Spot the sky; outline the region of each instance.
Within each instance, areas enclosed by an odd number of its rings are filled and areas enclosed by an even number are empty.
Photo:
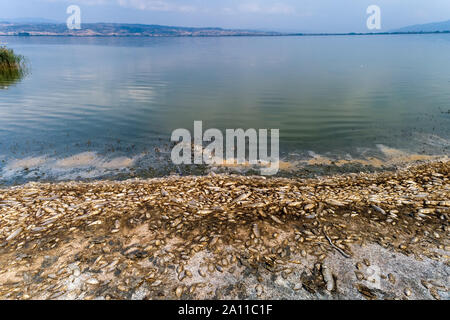
[[[69,5],[78,5],[81,10],[81,23],[100,22],[131,23],[156,24],[177,26],[233,28],[291,32],[367,32],[366,22],[369,16],[366,11],[370,5],[378,5],[381,11],[381,31],[386,31],[410,25],[450,20],[450,0],[444,0],[0,0],[0,19],[43,18],[61,22],[65,22],[68,17],[66,10]]]

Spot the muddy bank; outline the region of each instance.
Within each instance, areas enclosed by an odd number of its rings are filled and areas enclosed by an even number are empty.
[[[317,299],[448,299],[450,282],[448,217],[450,213],[450,162],[442,161],[407,168],[393,172],[351,174],[313,179],[293,179],[214,175],[203,177],[171,177],[159,179],[113,182],[101,181],[89,183],[71,182],[51,184],[30,183],[23,186],[0,189],[0,298],[5,299]]]

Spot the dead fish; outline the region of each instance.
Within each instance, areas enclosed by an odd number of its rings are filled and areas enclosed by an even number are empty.
[[[207,209],[203,209],[205,210],[201,210],[197,211],[198,214],[203,215],[209,214],[213,212],[214,211]]]
[[[423,209],[419,209],[418,213],[423,215],[430,214],[434,213],[435,211],[435,209],[431,208],[421,208]]]
[[[391,273],[389,273],[388,276],[388,278],[391,283],[391,284],[395,284],[396,282],[395,276]]]
[[[274,221],[279,224],[283,224],[283,222],[273,215],[270,215],[270,218]]]
[[[91,278],[87,280],[86,283],[93,285],[95,285],[99,283],[99,282],[98,280],[94,278]]]
[[[176,296],[179,298],[182,296],[183,291],[183,287],[177,287],[175,291]]]
[[[296,207],[301,206],[302,202],[291,202],[287,204],[289,205],[287,206],[292,207]]]
[[[407,288],[405,288],[404,293],[407,297],[411,296],[412,292],[411,289]]]
[[[360,293],[365,297],[368,299],[373,300],[377,298],[377,296],[372,291],[372,290],[367,287],[363,285],[358,285],[357,288]]]
[[[261,236],[258,224],[256,223],[254,224],[253,225],[253,231],[254,235],[258,238]]]
[[[345,203],[341,202],[337,200],[331,199],[327,200],[326,203],[330,204],[328,205],[337,206],[345,206]]]
[[[216,270],[222,273],[223,272],[223,268],[219,265],[217,265],[219,264],[215,265]]]
[[[210,246],[212,247],[213,246],[216,244],[219,238],[218,236],[214,236],[210,242],[209,245]]]
[[[262,295],[263,291],[263,288],[259,283],[256,287],[256,293],[258,297]]]
[[[439,300],[441,300],[441,297],[438,292],[436,288],[432,287],[431,289],[430,287],[430,291],[429,289],[431,295],[432,295],[434,299]]]
[[[372,204],[371,207],[376,211],[384,215],[386,215],[385,209],[384,211],[382,208],[381,208],[377,206]]]
[[[154,287],[158,286],[163,282],[161,280],[158,280],[154,282],[149,286]]]
[[[252,194],[250,193],[245,193],[241,195],[232,201],[233,203],[245,200],[246,199]]]
[[[326,266],[322,266],[322,273],[326,286],[327,291],[331,292],[334,288],[334,280],[330,269]]]
[[[355,271],[356,278],[360,281],[364,279],[365,278],[363,273],[359,271]]]
[[[6,241],[8,241],[12,240],[16,237],[22,232],[23,228],[21,227],[17,229],[9,235],[6,239]]]

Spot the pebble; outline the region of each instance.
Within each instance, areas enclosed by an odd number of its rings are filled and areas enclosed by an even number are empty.
[[[389,273],[388,276],[388,280],[393,284],[397,283],[396,282],[395,276],[391,273]]]
[[[404,290],[404,294],[408,297],[411,296],[412,292],[411,289],[407,288]]]
[[[256,293],[259,298],[262,294],[263,292],[263,288],[259,283],[256,287]]]
[[[360,281],[364,279],[365,277],[363,273],[358,271],[355,271],[356,278]]]

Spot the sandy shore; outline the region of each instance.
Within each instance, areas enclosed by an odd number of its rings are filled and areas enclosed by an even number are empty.
[[[171,177],[160,179],[85,183],[73,182],[49,184],[31,183],[22,186],[0,189],[0,298],[5,299],[425,299],[449,299],[450,275],[449,255],[450,161],[413,166],[393,172],[342,175],[308,180],[218,175],[203,177]]]

